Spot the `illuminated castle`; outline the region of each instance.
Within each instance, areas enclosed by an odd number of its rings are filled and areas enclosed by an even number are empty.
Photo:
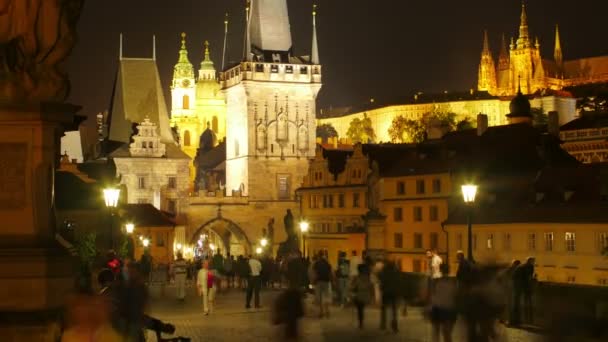
[[[574,86],[583,84],[608,82],[608,56],[595,57],[564,61],[558,26],[556,25],[555,33],[554,54],[552,60],[542,58],[540,50],[540,43],[538,38],[532,39],[529,30],[525,4],[522,4],[518,39],[511,38],[508,48],[504,35],[503,36],[497,65],[490,49],[487,31],[484,36],[478,79],[478,90],[487,92],[497,96],[514,96],[517,92],[519,85],[523,94],[531,94],[548,89],[555,90],[560,90],[568,86]]]

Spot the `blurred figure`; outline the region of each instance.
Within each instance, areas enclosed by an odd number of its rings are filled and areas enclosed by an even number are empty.
[[[114,273],[115,277],[119,277],[123,264],[119,258],[117,256],[116,252],[113,250],[109,250],[106,256],[106,260],[105,267],[109,269]]]
[[[284,329],[281,338],[282,341],[296,341],[299,339],[298,324],[299,319],[303,317],[304,313],[304,307],[302,301],[302,293],[300,289],[290,287],[279,295],[276,300],[273,312],[273,323],[276,325],[283,325]]]
[[[495,329],[495,324],[501,316],[505,306],[505,298],[500,281],[500,273],[505,269],[497,265],[476,265],[471,274],[471,285],[466,291],[461,306],[467,328],[467,341],[474,342],[495,340],[497,336]]]
[[[457,317],[456,304],[456,299],[457,291],[455,282],[448,277],[449,274],[447,264],[441,264],[442,277],[436,280],[434,287],[434,292],[431,296],[430,301],[430,317],[433,328],[433,342],[440,342],[440,336],[443,336],[443,342],[452,342],[452,334]]]
[[[514,290],[513,275],[517,267],[522,263],[518,260],[513,260],[510,266],[502,272],[501,281],[503,285],[504,293],[506,297],[507,306],[506,307],[505,313],[503,313],[503,320],[510,325],[515,321],[514,310]]]
[[[200,296],[201,295],[202,299],[204,315],[208,315],[213,309],[213,305],[215,297],[215,278],[213,270],[210,270],[209,262],[208,260],[204,260],[201,268],[198,272],[196,285]]]
[[[441,278],[441,272],[440,267],[443,262],[441,258],[437,253],[436,249],[431,249],[426,251],[427,261],[427,268],[428,284],[427,293],[429,297],[434,291],[434,284],[437,279]]]
[[[246,308],[248,309],[252,306],[250,306],[252,295],[254,296],[254,300],[255,308],[260,308],[260,297],[261,279],[262,265],[260,261],[254,256],[250,255],[248,264],[249,266],[249,277],[247,286],[246,303]]]
[[[241,289],[246,289],[247,287],[247,280],[249,273],[249,268],[247,260],[242,256],[244,255],[240,255],[237,259],[237,268],[236,270],[238,278],[238,287]]]
[[[516,267],[513,273],[513,308],[512,325],[520,325],[522,320],[521,314],[522,308],[522,299],[523,301],[523,312],[525,323],[531,323],[533,318],[532,295],[534,280],[534,267],[535,259],[532,257],[528,257],[525,263]]]
[[[171,264],[171,273],[175,282],[176,288],[176,296],[179,301],[184,301],[186,293],[185,288],[186,284],[187,270],[187,263],[184,259],[182,253],[178,251],[176,260]]]
[[[459,289],[464,289],[470,287],[471,280],[472,278],[473,266],[470,261],[466,259],[463,251],[459,250],[456,255],[457,260],[458,264],[458,268],[456,273],[456,277],[457,283]]]
[[[67,307],[67,328],[64,332],[61,339],[62,342],[75,342],[88,341],[111,342],[120,342],[125,340],[110,324],[107,302],[101,297],[88,295],[76,295],[69,300]]]
[[[349,274],[350,270],[349,260],[346,259],[346,252],[341,252],[338,260],[337,275],[336,273],[337,278],[339,295],[339,302],[342,308],[346,305],[348,297]]]
[[[391,322],[391,328],[394,333],[398,332],[397,309],[397,302],[400,295],[400,273],[394,261],[392,260],[387,260],[384,264],[382,270],[379,274],[379,279],[381,286],[382,299],[381,310],[381,318],[380,327],[382,330],[386,330],[386,312],[389,307],[392,311]]]
[[[358,274],[359,265],[363,263],[362,259],[361,257],[357,255],[357,251],[353,250],[352,253],[349,263],[349,268],[350,266],[349,272],[349,276],[352,282],[353,278],[355,278]]]
[[[371,302],[374,290],[368,273],[365,267],[359,263],[357,276],[353,278],[350,287],[350,291],[352,298],[352,300],[357,310],[357,315],[358,319],[359,329],[363,329],[364,323],[364,314],[365,306]]]
[[[216,292],[220,293],[222,288],[221,284],[221,280],[224,274],[224,259],[221,253],[220,248],[217,248],[215,255],[213,255],[209,269],[213,270],[213,274],[215,279]]]
[[[373,285],[374,291],[374,302],[377,306],[382,304],[382,299],[381,282],[379,278],[379,275],[382,271],[384,267],[384,262],[379,259],[374,262],[372,269],[371,267],[370,279]]]
[[[148,297],[144,279],[135,262],[130,262],[123,268],[122,279],[116,285],[118,297],[119,310],[119,315],[122,325],[121,329],[129,341],[144,341],[144,329],[146,321],[145,311]]]
[[[313,269],[316,298],[319,305],[319,318],[327,317],[328,318],[330,314],[329,309],[332,299],[331,291],[332,269],[323,252],[319,252],[317,260],[312,267]]]
[[[307,270],[304,261],[299,252],[295,252],[288,256],[284,262],[286,266],[285,273],[288,284],[288,288],[301,290],[304,294],[306,291],[306,274]]]
[[[234,279],[235,277],[235,269],[234,271],[235,263],[234,256],[227,252],[227,256],[224,262],[224,270],[227,283],[227,288],[235,287]]]

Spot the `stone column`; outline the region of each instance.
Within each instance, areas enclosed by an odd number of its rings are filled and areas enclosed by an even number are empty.
[[[53,341],[59,332],[58,316],[68,293],[74,288],[73,261],[67,252],[55,241],[54,204],[54,171],[59,165],[60,139],[64,131],[78,126],[77,106],[61,104],[33,105],[0,105],[0,223],[0,305],[0,336],[9,341]]]
[[[367,255],[373,258],[383,258],[386,253],[386,235],[385,231],[386,227],[386,217],[378,213],[369,212],[365,218],[365,222],[367,230],[366,243],[366,247]]]

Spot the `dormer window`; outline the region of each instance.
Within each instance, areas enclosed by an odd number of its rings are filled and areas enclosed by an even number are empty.
[[[285,71],[288,74],[292,74],[293,72],[293,66],[286,66]]]
[[[274,64],[272,65],[271,66],[271,72],[274,73],[278,73],[279,70],[278,65]]]
[[[304,66],[300,68],[300,74],[307,74],[308,72],[308,68],[305,66]]]
[[[255,71],[258,72],[264,72],[264,65],[262,64],[256,64],[255,67]]]

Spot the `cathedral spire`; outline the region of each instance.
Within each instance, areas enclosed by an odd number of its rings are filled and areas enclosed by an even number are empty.
[[[506,39],[504,33],[502,35],[501,42],[501,46],[499,54],[498,65],[499,69],[504,70],[509,68],[509,56],[508,52]]]
[[[312,13],[313,25],[312,42],[311,61],[312,64],[320,64],[319,58],[318,47],[317,37],[316,24],[316,19],[317,11],[316,9],[317,5],[313,3],[313,9]]]
[[[517,41],[517,46],[518,48],[522,48],[529,47],[530,45],[529,33],[528,24],[525,2],[522,0],[522,8],[520,20],[519,35],[519,37]]]
[[[489,54],[490,52],[488,36],[488,34],[487,30],[484,30],[483,45],[482,54]]]
[[[192,65],[188,58],[188,52],[186,46],[186,33],[181,32],[181,47],[179,51],[179,56],[178,61],[174,68],[174,77],[173,75],[174,82],[180,79],[186,78],[190,79],[194,79],[194,70]]]
[[[563,56],[562,52],[560,36],[559,31],[559,27],[556,23],[555,37],[554,58],[555,61],[560,67],[563,63]]]
[[[484,30],[483,41],[483,46],[482,50],[480,63],[479,67],[478,82],[478,91],[486,91],[492,94],[496,91],[497,81],[496,74],[496,70],[494,61],[489,45],[487,30]]]

